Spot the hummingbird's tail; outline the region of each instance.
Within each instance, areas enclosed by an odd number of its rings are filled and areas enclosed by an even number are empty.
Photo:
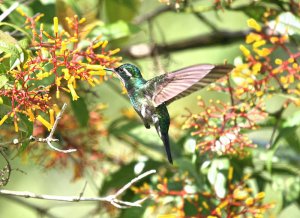
[[[161,136],[161,138],[163,142],[167,155],[168,160],[172,165],[173,163],[171,152],[170,146],[168,133],[162,133]]]

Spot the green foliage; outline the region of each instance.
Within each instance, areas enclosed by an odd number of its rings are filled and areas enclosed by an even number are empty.
[[[89,113],[86,102],[85,101],[83,98],[80,98],[75,101],[71,101],[71,104],[74,114],[78,121],[81,126],[82,127],[86,127],[88,123],[89,117]]]
[[[274,202],[274,208],[268,209],[265,216],[280,217],[284,210],[291,211],[299,217],[300,211],[296,209],[300,204],[300,112],[297,103],[299,88],[295,83],[288,88],[277,84],[285,80],[286,73],[277,81],[273,72],[271,84],[276,88],[262,93],[262,98],[267,107],[263,112],[267,114],[266,119],[254,124],[255,128],[241,128],[234,131],[249,137],[257,147],[253,148],[243,148],[246,153],[222,153],[222,149],[208,154],[199,144],[210,136],[207,130],[201,137],[195,130],[204,126],[206,122],[198,122],[196,126],[183,130],[183,123],[181,115],[192,114],[199,119],[198,113],[205,111],[211,115],[211,106],[218,103],[203,94],[203,102],[207,102],[208,108],[200,107],[200,112],[194,97],[187,98],[169,107],[171,116],[170,137],[175,166],[168,165],[162,144],[153,127],[149,130],[145,129],[135,111],[125,113],[122,109],[131,107],[126,95],[121,92],[121,86],[106,80],[118,80],[111,75],[97,76],[100,84],[81,91],[80,98],[73,102],[68,93],[58,100],[55,95],[57,89],[55,85],[45,92],[38,92],[40,97],[45,93],[50,95],[49,100],[59,106],[66,102],[70,105],[63,117],[55,133],[61,146],[77,147],[79,153],[59,155],[45,146],[38,146],[29,140],[31,135],[45,138],[49,131],[28,119],[26,110],[18,115],[19,133],[11,132],[14,116],[10,115],[5,123],[0,126],[0,150],[4,145],[11,157],[22,155],[49,168],[73,167],[74,178],[86,177],[90,173],[93,180],[97,171],[101,176],[101,182],[88,181],[96,184],[96,193],[102,196],[110,195],[127,183],[140,173],[155,168],[158,174],[143,179],[122,195],[120,199],[132,202],[153,194],[140,208],[134,207],[114,212],[104,205],[99,213],[102,217],[147,217],[150,210],[152,216],[168,215],[179,212],[186,217],[217,215],[217,210],[228,197],[228,202],[243,203],[262,192],[267,196],[255,206],[259,208]],[[269,68],[263,68],[258,76],[250,71],[248,79],[262,79],[269,73],[269,69],[278,66],[278,59],[288,60],[288,56],[285,52],[287,48],[296,53],[300,46],[300,31],[299,6],[292,5],[292,1],[263,0],[259,1],[182,1],[170,0],[168,6],[157,1],[123,0],[99,0],[87,1],[62,0],[58,1],[33,1],[20,7],[30,16],[45,13],[42,19],[45,31],[53,31],[53,17],[58,15],[61,29],[66,28],[64,17],[77,14],[79,18],[86,17],[87,21],[79,31],[82,35],[77,48],[84,50],[92,43],[108,40],[108,47],[112,50],[120,46],[124,62],[137,63],[147,78],[158,75],[158,69],[164,68],[167,72],[175,69],[198,63],[221,63],[239,54],[234,60],[235,64],[249,64],[249,68],[241,71],[253,70],[255,63],[248,59],[241,60],[242,53],[237,49],[246,34],[225,48],[222,41],[208,48],[202,45],[200,50],[195,43],[193,50],[181,49],[208,32],[221,35],[224,28],[230,33],[239,34],[234,30],[246,30],[247,18],[254,18],[263,27],[262,35],[274,30],[274,36],[279,38],[288,30],[290,35],[285,45],[270,56],[261,56],[259,61],[263,63],[271,59]],[[15,85],[22,89],[21,85],[14,82],[11,72],[19,68],[26,68],[25,63],[38,53],[39,46],[31,44],[30,30],[24,28],[24,18],[16,11],[12,11],[0,25],[0,91],[4,91],[9,86]],[[27,84],[28,91],[56,83],[56,75],[52,74],[42,80],[33,80]],[[216,99],[224,100],[228,107],[234,103],[222,81],[219,92],[214,92]],[[9,112],[12,104],[11,99],[0,95],[0,120]],[[218,128],[225,128],[237,122],[242,123],[249,111],[239,106],[237,114],[244,114]],[[261,84],[245,87],[244,94],[245,104],[249,99],[254,105],[258,102],[248,98],[251,91],[259,86],[263,90],[266,84],[261,80]],[[241,189],[246,196],[239,201],[233,197],[236,193],[231,188],[240,183],[244,185]],[[141,57],[130,53],[134,45],[149,45],[139,51],[144,52]],[[137,25],[136,18],[142,18],[155,10],[156,16]],[[282,101],[277,99],[270,103],[266,99],[273,93],[281,92]],[[14,1],[6,0],[0,7],[1,12],[5,12]],[[46,71],[53,69],[53,62],[39,64]],[[217,117],[214,123],[207,123],[211,128],[223,118]],[[233,81],[230,88],[234,91],[239,81]],[[294,71],[294,80],[299,80],[299,72]],[[212,147],[223,138],[215,134],[216,140]],[[299,64],[299,56],[295,56],[295,62],[286,64]],[[47,119],[51,115],[48,109],[43,114]],[[56,73],[60,76],[64,74],[59,66]],[[248,43],[247,48],[262,49],[253,45]],[[0,210],[8,211],[10,207],[0,206]],[[98,46],[96,55],[105,50]],[[46,54],[51,53],[45,46],[42,51]],[[16,144],[11,143],[16,137],[20,142]],[[232,107],[224,117],[231,116]],[[170,49],[162,54],[158,54],[162,49]],[[68,80],[61,80],[62,85],[67,85]],[[148,187],[146,195],[141,187]],[[217,217],[231,217],[227,213]],[[267,42],[266,47],[270,48],[274,45]],[[35,77],[38,73],[38,69],[31,76]],[[103,66],[108,66],[107,62],[103,61]],[[258,31],[250,28],[253,34]],[[79,126],[74,129],[76,120]],[[241,82],[248,80],[240,77]],[[181,35],[185,36],[176,41]],[[189,113],[182,109],[187,108]]]

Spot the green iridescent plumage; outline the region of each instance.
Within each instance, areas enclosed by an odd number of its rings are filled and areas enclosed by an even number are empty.
[[[130,100],[135,110],[141,118],[146,128],[150,128],[150,125],[154,125],[165,147],[169,162],[173,164],[170,147],[168,133],[170,122],[169,114],[166,106],[170,103],[177,99],[188,95],[193,92],[202,88],[223,76],[231,70],[233,66],[227,65],[217,65],[219,66],[208,64],[196,65],[182,69],[156,77],[150,80],[145,80],[142,76],[140,70],[135,66],[131,64],[124,64],[119,67],[111,70],[117,74],[127,91]]]

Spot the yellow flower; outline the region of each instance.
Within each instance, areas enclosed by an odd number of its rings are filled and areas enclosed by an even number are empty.
[[[49,132],[51,130],[52,126],[49,122],[45,120],[42,116],[38,115],[36,119],[40,121],[48,130]]]
[[[240,45],[240,50],[243,52],[244,56],[249,57],[250,56],[250,52],[244,45]]]
[[[256,94],[257,97],[261,97],[264,93],[263,91],[257,91]]]
[[[34,120],[34,115],[30,107],[28,110],[27,108],[27,114],[29,117],[29,119],[32,123]]]
[[[109,41],[105,40],[102,45],[102,48],[105,48],[107,46],[108,42]]]
[[[280,65],[282,64],[282,60],[278,58],[275,59],[275,64]]]
[[[254,64],[252,68],[252,71],[255,76],[261,69],[262,65],[262,64],[258,62],[259,63]]]
[[[15,132],[18,132],[19,129],[18,124],[16,118],[14,121]]]
[[[204,201],[203,200],[202,205],[205,207],[203,208],[209,209],[209,205]]]
[[[156,217],[161,218],[176,218],[177,217],[176,214],[165,214],[163,215],[159,215]]]
[[[54,111],[55,110],[51,109],[49,111],[50,118],[50,122],[51,126],[53,126],[55,118],[54,120]]]
[[[95,70],[96,71],[103,70],[103,66],[100,65],[86,64],[86,68],[90,70]]]
[[[56,17],[53,18],[54,26],[54,33],[57,34],[58,32],[58,18]]]
[[[59,89],[57,89],[56,94],[56,98],[59,99],[60,97],[60,93]]]
[[[122,109],[121,113],[126,117],[130,119],[132,119],[136,117],[136,113],[132,107],[126,109]]]
[[[97,48],[103,44],[103,41],[100,41],[98,42],[92,46],[93,49]]]
[[[7,114],[4,116],[3,117],[0,121],[0,126],[7,120],[8,116]]]
[[[70,76],[69,69],[68,68],[63,68],[65,69],[62,69],[63,74],[64,72],[64,78],[65,80],[69,80]]]
[[[81,24],[85,22],[86,22],[86,18],[82,18],[79,20],[79,24]]]
[[[265,197],[265,193],[263,192],[259,192],[256,196],[256,198],[261,199]]]
[[[251,197],[250,197],[248,198],[247,198],[245,202],[247,204],[245,205],[251,206],[249,205],[253,205],[254,201],[255,200]]]
[[[273,44],[279,41],[278,37],[271,37],[270,40]]]
[[[228,205],[228,201],[226,200],[222,202],[218,207],[220,209],[221,209]]]
[[[245,200],[248,196],[248,192],[244,190],[240,189],[236,189],[235,191],[234,189],[233,195],[234,199],[241,200]]]
[[[266,44],[266,41],[264,40],[258,40],[260,41],[256,41],[253,45],[253,48],[257,48],[261,46]]]
[[[72,100],[74,101],[78,99],[79,97],[76,92],[73,86],[74,85],[70,83],[67,85],[70,91],[72,96]]]
[[[111,51],[109,51],[109,55],[113,55],[119,52],[120,52],[120,48],[116,48],[118,49],[115,49]]]
[[[260,49],[254,48],[254,50],[259,56],[264,57],[268,56],[271,52],[271,50],[267,48]]]
[[[261,35],[254,33],[250,32],[252,33],[249,33],[246,37],[246,43],[248,44],[261,40],[262,36],[261,38]]]
[[[258,32],[260,32],[262,28],[261,27],[256,21],[256,19],[255,21],[252,17],[251,19],[248,19],[247,23],[249,27],[254,29]]]
[[[228,172],[228,180],[232,180],[233,176],[233,168],[231,165]]]

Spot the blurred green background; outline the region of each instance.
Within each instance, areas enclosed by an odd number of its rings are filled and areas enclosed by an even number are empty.
[[[212,28],[207,24],[211,22],[216,29],[227,31],[248,31],[247,21],[254,13],[261,14],[258,8],[254,7],[254,1],[242,0],[233,1],[232,9],[248,5],[249,9],[234,10],[227,7],[224,0],[224,9],[215,10],[213,1],[190,1],[203,17],[199,18],[193,13],[184,10],[184,2],[177,11],[172,4],[168,6],[155,0],[93,0],[89,1],[61,0],[43,0],[39,1],[22,1],[20,6],[28,14],[44,13],[43,22],[50,26],[53,16],[63,17],[75,13],[82,17],[87,17],[89,23],[95,22],[96,27],[91,33],[92,37],[101,34],[108,39],[110,48],[121,48],[122,63],[133,63],[140,67],[145,78],[149,79],[160,74],[198,63],[233,63],[236,58],[242,56],[239,46],[244,43],[244,37],[227,44],[226,41],[207,46],[203,46],[164,54],[156,57],[134,58],[128,55],[131,47],[138,44],[149,45],[154,43],[162,45],[175,43],[181,40],[212,33]],[[45,169],[42,164],[22,155],[11,159],[12,175],[9,182],[3,189],[16,190],[26,190],[31,192],[58,195],[79,195],[86,181],[89,182],[83,196],[96,196],[99,192],[101,185],[106,184],[108,190],[100,191],[101,195],[108,195],[110,189],[117,188],[135,176],[134,167],[138,162],[150,161],[146,168],[166,169],[170,173],[175,173],[173,168],[166,162],[163,148],[154,128],[146,130],[142,124],[135,124],[128,129],[128,134],[133,135],[135,140],[141,139],[141,143],[126,143],[120,138],[112,136],[109,141],[104,138],[99,139],[99,145],[102,151],[123,160],[122,164],[118,164],[100,161],[96,171],[87,166],[82,177],[72,181],[75,172],[70,163],[66,168],[60,165]],[[272,133],[272,125],[250,133],[250,138],[260,146],[251,152],[250,164],[238,161],[234,164],[240,165],[238,172],[252,171],[263,181],[252,181],[264,183],[263,190],[266,194],[265,202],[275,203],[275,207],[265,217],[295,218],[300,216],[299,201],[300,177],[299,158],[298,153],[285,142],[281,142],[282,147],[274,156],[274,166],[283,162],[284,168],[273,169],[273,174],[267,171],[265,166],[271,152],[265,151],[265,147],[268,143]],[[0,195],[0,218],[11,217],[35,217],[61,217],[143,217],[145,210],[138,211],[136,216],[133,211],[111,212],[116,210],[106,204],[84,203],[66,203],[29,199],[19,199],[7,197]],[[113,78],[91,90],[99,96],[82,92],[83,97],[90,110],[100,103],[108,104],[108,108],[103,111],[104,125],[108,126],[119,118],[124,117],[122,111],[130,109],[131,105],[126,95],[121,94],[121,86],[117,78]],[[168,107],[171,119],[170,136],[173,142],[172,148],[176,157],[183,158],[177,153],[183,151],[183,143],[176,148],[176,142],[185,135],[185,144],[190,137],[187,131],[180,129],[188,112],[199,113],[200,109],[197,105],[197,96],[201,95],[204,100],[214,99],[229,100],[228,95],[205,90],[201,90],[173,103]],[[140,23],[138,19],[152,12],[163,7],[171,7],[167,11],[156,17],[150,22],[145,21]],[[281,106],[282,96],[277,96],[266,100],[267,111],[275,111]],[[4,21],[13,23],[21,26],[22,21],[15,10]],[[275,1],[259,1],[266,8],[280,8]],[[4,0],[0,5],[2,13],[11,6],[15,1]],[[287,118],[295,113],[298,109],[290,106],[283,114],[283,119]],[[122,172],[122,167],[127,177],[115,178],[119,182],[110,182],[109,178],[113,180],[114,172]],[[14,139],[15,135],[5,136],[1,134],[0,140],[4,142]],[[49,214],[37,213],[38,207],[45,208]],[[171,210],[167,207],[161,210],[162,214]],[[211,156],[203,156],[203,161],[210,160]],[[225,156],[225,160],[236,161],[229,157]],[[0,159],[0,166],[5,164],[4,160]],[[214,158],[222,161],[222,156]],[[149,217],[149,210],[146,214],[144,217]],[[33,211],[32,204],[37,209]],[[294,172],[290,174],[289,169]],[[299,144],[295,145],[299,149]],[[71,110],[70,106],[66,109]]]

